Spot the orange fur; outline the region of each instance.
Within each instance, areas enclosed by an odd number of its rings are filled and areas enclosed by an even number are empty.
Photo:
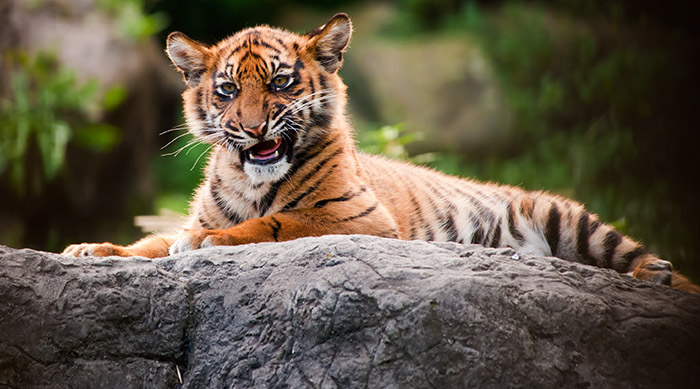
[[[338,74],[352,29],[348,16],[339,13],[319,28],[303,36],[264,26],[243,30],[211,47],[176,32],[168,37],[168,53],[189,86],[183,94],[185,115],[191,134],[213,145],[204,180],[195,193],[186,230],[177,237],[148,237],[126,248],[109,243],[72,245],[64,253],[74,255],[136,255],[158,257],[202,247],[285,240],[328,234],[367,234],[394,238],[451,241],[497,247],[510,246],[522,253],[557,256],[565,259],[605,267],[684,290],[698,292],[698,287],[671,270],[670,264],[647,252],[641,245],[601,222],[575,201],[543,192],[527,192],[522,189],[452,177],[425,168],[356,152],[352,129],[345,116],[346,88]]]

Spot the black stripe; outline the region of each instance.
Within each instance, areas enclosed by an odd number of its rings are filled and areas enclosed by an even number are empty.
[[[589,213],[584,211],[579,218],[577,231],[577,243],[576,248],[579,256],[579,260],[583,263],[591,265],[595,265],[595,261],[591,257],[589,253],[589,243],[588,241],[590,236],[589,227]]]
[[[430,227],[431,226],[426,224],[424,227],[425,230],[427,235],[426,238],[427,241],[434,241],[435,239],[434,233]]]
[[[630,271],[629,267],[632,262],[639,257],[648,254],[647,250],[641,246],[637,246],[635,249],[621,256],[619,260],[614,263],[612,267],[617,271],[621,273]]]
[[[480,227],[478,227],[474,233],[473,233],[471,241],[472,244],[483,244],[484,234],[484,230]]]
[[[441,212],[441,208],[438,207],[431,194],[437,196],[441,200],[447,203],[447,208],[454,211],[454,205],[442,194],[441,190],[445,190],[440,187],[437,188],[427,181],[422,183],[427,185],[430,190],[431,188],[431,193],[426,193],[426,197],[432,209],[433,213],[436,217],[438,222],[438,230],[443,228],[447,225],[439,223],[443,220],[446,220],[441,223],[448,223],[446,215]],[[454,222],[452,219],[451,224],[451,228],[454,229]],[[429,235],[431,236],[434,234],[429,229]],[[446,232],[451,235],[449,228]],[[434,235],[432,238],[428,239],[430,241],[434,239]],[[449,241],[457,241],[455,236],[455,239]]]
[[[272,217],[270,218],[272,222],[270,226],[272,230],[273,239],[278,242],[278,234],[281,228],[281,224],[276,218]]]
[[[294,70],[295,72],[299,72],[300,70],[304,69],[304,65],[302,61],[298,58],[295,63],[294,66]]]
[[[233,122],[233,119],[228,119],[224,124],[224,126],[232,130],[238,130],[237,124]],[[243,129],[242,124],[240,128]],[[243,130],[244,132],[246,131],[244,130]]]
[[[622,237],[617,231],[611,229],[606,235],[603,242],[604,253],[603,258],[603,262],[600,267],[610,268],[612,263],[613,256],[618,245],[621,243]]]
[[[545,237],[548,244],[550,248],[552,255],[556,256],[558,250],[558,246],[560,237],[560,229],[561,215],[556,204],[552,204],[547,221],[545,229]]]
[[[240,50],[248,46],[246,45],[248,44],[244,44],[244,45],[239,46],[232,50],[227,60],[236,53]]]
[[[298,181],[294,184],[297,188],[301,186],[312,177],[327,163],[332,159],[338,155],[343,151],[343,148],[339,148],[339,149],[332,153],[327,157],[316,164],[313,169],[304,176]]]
[[[248,51],[245,55],[240,61],[241,62],[248,56],[258,60],[263,60],[262,56],[259,54],[252,51]]]
[[[496,225],[496,229],[494,231],[492,240],[490,246],[495,248],[500,247],[501,236],[502,234],[501,226],[500,222]]]
[[[312,112],[310,117],[310,121],[313,122],[313,125],[318,126],[324,128],[328,127],[330,125],[331,117],[330,115],[325,112],[317,113],[319,112]]]
[[[358,196],[367,190],[367,186],[362,186],[358,191],[354,192],[346,192],[343,196],[339,197],[321,200],[315,203],[314,208],[320,208],[326,205],[331,202],[343,202],[348,201],[357,196]]]
[[[523,235],[517,228],[515,221],[515,211],[513,207],[513,202],[509,203],[507,208],[508,216],[507,220],[508,224],[509,232],[518,243],[523,243],[524,239]]]
[[[197,106],[196,108],[198,119],[199,119],[201,123],[199,124],[203,127],[207,126],[206,125],[207,119],[207,113],[201,106]]]
[[[323,89],[327,89],[327,85],[326,78],[323,74],[319,74],[319,82],[322,90]]]
[[[419,223],[422,225],[424,222],[422,217],[420,208],[412,192],[409,189],[409,198],[413,205],[419,219]],[[409,236],[410,240],[413,240],[417,238],[417,232],[415,224],[413,221],[415,213],[410,213],[409,216],[410,229]]]
[[[235,225],[240,224],[244,219],[239,215],[228,208],[219,192],[219,188],[222,184],[221,179],[217,177],[213,182],[210,182],[210,193],[216,205],[228,220]]]
[[[436,205],[432,197],[428,194],[426,194],[426,198],[427,198],[430,205],[431,206],[433,215],[436,217],[438,224],[437,229],[441,230],[440,220],[445,219]],[[431,241],[435,239],[434,236],[427,240]],[[431,234],[432,236],[432,232],[431,230]]]
[[[488,208],[472,194],[464,191],[457,187],[452,187],[457,193],[469,201],[476,209],[477,216],[478,220],[478,225],[481,225],[487,228],[489,227],[495,218],[495,216],[489,207]],[[482,216],[486,221],[487,222],[482,222]]]
[[[305,197],[317,190],[320,184],[322,184],[325,180],[338,166],[338,164],[333,164],[335,165],[330,166],[323,176],[319,179],[305,191],[299,195],[292,201],[285,205],[282,209],[282,211],[286,211],[293,208],[297,206],[298,202],[302,200]],[[314,171],[315,174],[317,171]]]
[[[310,145],[308,149],[298,154],[298,158],[296,158],[292,167],[286,177],[291,177],[307,163],[315,158],[323,152],[324,152],[326,148],[335,142],[335,138],[334,138],[327,141],[319,147],[315,152],[307,153],[312,150],[315,144],[321,140],[321,138],[313,142],[314,144]]]
[[[445,193],[455,189],[451,187],[446,188],[438,184],[427,182],[425,183],[439,199],[446,203],[447,212],[448,212],[447,216],[441,214],[441,213],[429,196],[429,200],[433,207],[434,211],[440,219],[447,219],[444,225],[447,229],[448,237],[448,241],[457,241],[458,237],[458,232],[456,229],[454,222],[453,214],[456,210],[455,206],[451,201],[450,197],[446,196]],[[460,244],[464,242],[460,240]]]
[[[274,51],[275,53],[279,54],[281,51],[275,47],[264,41],[258,41],[258,44],[269,49]]]
[[[284,181],[279,181],[273,184],[272,184],[270,189],[261,200],[257,207],[259,210],[260,217],[264,215],[272,204],[277,195],[279,188]]]
[[[371,206],[362,212],[356,215],[345,218],[340,220],[339,222],[346,222],[350,221],[367,216],[368,215],[376,209],[378,205],[376,202],[375,204]]]
[[[458,236],[458,232],[457,232],[452,214],[448,214],[444,227],[446,230],[448,234],[448,241],[455,242],[457,242]]]
[[[422,209],[413,194],[411,192],[410,196],[412,201],[414,205],[418,211],[420,226],[425,232],[427,241],[434,241],[434,233],[430,227],[430,224],[426,220],[423,215]]]
[[[201,216],[199,219],[200,224],[206,229],[212,229],[211,225],[209,225]]]
[[[228,138],[230,138],[234,140],[241,140],[245,138],[241,136],[227,131],[223,134]]]

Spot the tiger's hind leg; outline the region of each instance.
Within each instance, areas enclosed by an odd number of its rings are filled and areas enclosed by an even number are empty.
[[[678,272],[673,270],[672,264],[653,255],[647,255],[639,260],[635,267],[629,274],[639,279],[649,281],[655,283],[668,285],[675,289],[693,293],[700,293],[700,286],[693,284],[689,279]]]
[[[659,284],[672,285],[673,269],[671,262],[658,258],[653,255],[647,255],[639,260],[639,262],[630,273],[633,277]]]
[[[628,274],[638,279],[668,286],[689,292],[700,293],[700,287],[691,283],[688,279],[673,270],[671,263],[649,252],[639,243],[615,230],[613,226],[602,223],[597,216],[586,211],[582,205],[571,200],[541,192],[535,192],[516,197],[508,206],[507,223],[501,230],[508,231],[511,236],[514,247],[522,247],[527,241],[527,236],[536,236],[533,231],[541,233],[541,238],[551,250],[551,254],[563,259],[604,268],[611,268],[621,273]]]

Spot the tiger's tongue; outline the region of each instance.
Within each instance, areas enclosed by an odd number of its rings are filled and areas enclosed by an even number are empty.
[[[263,142],[255,146],[252,151],[257,155],[262,157],[268,156],[272,154],[280,147],[281,143],[281,139],[277,139]]]

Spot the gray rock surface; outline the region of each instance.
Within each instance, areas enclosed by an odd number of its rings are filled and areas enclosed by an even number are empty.
[[[513,250],[421,242],[406,242],[363,236],[327,236],[282,243],[213,248],[153,261],[137,258],[70,258],[48,253],[0,247],[0,387],[176,387],[181,373],[184,387],[397,388],[502,387],[700,387],[700,297],[639,281],[610,271],[549,258],[514,255]]]

